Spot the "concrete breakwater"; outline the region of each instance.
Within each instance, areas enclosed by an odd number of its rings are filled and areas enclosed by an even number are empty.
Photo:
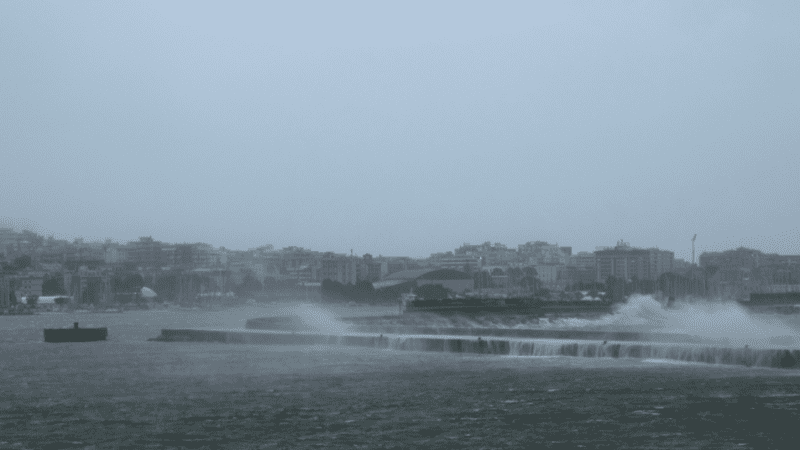
[[[372,323],[363,320],[353,321],[349,326],[347,330],[358,333],[383,334],[481,336],[545,339],[591,340],[608,341],[637,341],[683,343],[703,343],[703,337],[684,334],[630,331],[564,329],[500,328],[479,327],[427,326],[384,323]],[[246,329],[293,331],[312,331],[312,327],[305,325],[299,318],[286,316],[249,319],[246,323]]]
[[[620,358],[659,359],[711,364],[740,365],[753,367],[788,368],[800,368],[800,350],[720,347],[699,344],[596,341],[587,340],[575,341],[556,339],[515,339],[496,337],[487,338],[466,336],[427,335],[362,334],[358,333],[338,334],[257,330],[179,329],[163,329],[160,336],[151,340],[169,342],[206,342],[273,345],[339,345],[410,351],[443,352],[531,357],[563,356],[597,358]]]

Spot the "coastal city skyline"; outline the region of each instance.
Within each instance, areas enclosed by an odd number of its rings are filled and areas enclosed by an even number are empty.
[[[0,448],[698,448],[795,449],[800,436],[800,321],[800,1],[786,0],[521,1],[216,0],[122,1],[1,0],[0,22]]]
[[[625,235],[608,242],[601,242],[583,247],[577,247],[567,240],[563,241],[542,239],[534,236],[515,242],[505,242],[501,240],[485,238],[458,242],[451,240],[455,244],[450,247],[431,245],[432,251],[426,254],[414,254],[408,251],[384,252],[355,243],[349,246],[347,244],[336,246],[322,244],[318,247],[303,243],[271,241],[267,239],[242,245],[231,245],[222,238],[211,240],[189,239],[185,238],[169,239],[153,231],[145,232],[134,237],[126,238],[104,237],[87,236],[48,230],[41,227],[29,220],[10,220],[6,218],[0,218],[0,227],[17,232],[30,231],[42,236],[70,242],[76,241],[89,244],[112,243],[116,245],[123,245],[134,242],[145,236],[164,243],[177,244],[201,243],[232,251],[246,251],[265,246],[271,246],[278,250],[284,248],[299,248],[313,251],[360,255],[366,254],[387,256],[408,257],[416,259],[426,259],[432,255],[450,252],[463,245],[500,244],[512,249],[530,242],[540,241],[571,248],[574,253],[585,252],[593,252],[599,249],[613,247],[621,241],[640,248],[654,248],[673,252],[676,259],[692,262],[692,239],[693,235],[685,238],[684,247],[672,248],[630,240]],[[757,250],[767,254],[789,255],[800,254],[800,249],[793,245],[797,240],[792,234],[766,237],[760,236],[737,239],[714,239],[710,245],[701,237],[694,248],[695,258],[704,252],[720,252],[742,248]]]
[[[693,252],[690,259],[679,258],[669,249],[638,246],[620,238],[614,245],[596,246],[594,251],[579,251],[568,245],[537,240],[511,246],[498,242],[468,243],[421,258],[400,254],[338,252],[329,248],[277,247],[271,243],[237,250],[202,242],[167,242],[151,235],[122,243],[111,241],[93,242],[78,238],[71,241],[22,230],[0,227],[0,306],[19,305],[15,299],[44,297],[54,301],[53,294],[67,295],[75,303],[93,305],[130,302],[131,289],[159,297],[160,301],[203,302],[207,295],[230,295],[232,299],[289,289],[287,294],[390,302],[426,283],[438,283],[456,294],[529,295],[567,300],[588,290],[603,292],[602,299],[620,301],[627,295],[638,293],[675,296],[699,296],[720,300],[742,299],[746,296],[800,291],[800,255],[768,253],[742,246],[714,252]]]

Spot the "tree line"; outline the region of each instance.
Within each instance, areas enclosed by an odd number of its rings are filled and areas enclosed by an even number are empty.
[[[331,302],[365,301],[369,302],[373,302],[379,299],[377,292],[374,287],[373,283],[367,280],[360,280],[354,284],[350,283],[344,284],[334,280],[328,279],[324,279],[321,283],[321,294],[324,301]]]

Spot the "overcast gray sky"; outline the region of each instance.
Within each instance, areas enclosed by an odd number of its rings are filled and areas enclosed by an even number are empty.
[[[325,251],[420,256],[486,240],[513,245],[542,239],[586,251],[623,239],[638,247],[659,246],[689,260],[692,234],[698,233],[697,250],[722,250],[742,245],[779,253],[800,253],[800,7],[798,2],[392,2],[6,2],[0,2],[0,225],[31,224],[46,235],[127,241],[145,235],[169,242],[204,242],[241,250],[270,242],[277,247],[295,245]]]

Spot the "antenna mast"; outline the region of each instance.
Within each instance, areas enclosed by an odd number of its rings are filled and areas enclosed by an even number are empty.
[[[697,236],[695,233],[692,239],[692,263],[690,271],[690,287],[692,295],[696,294],[695,293],[694,266],[695,268],[695,241]]]

